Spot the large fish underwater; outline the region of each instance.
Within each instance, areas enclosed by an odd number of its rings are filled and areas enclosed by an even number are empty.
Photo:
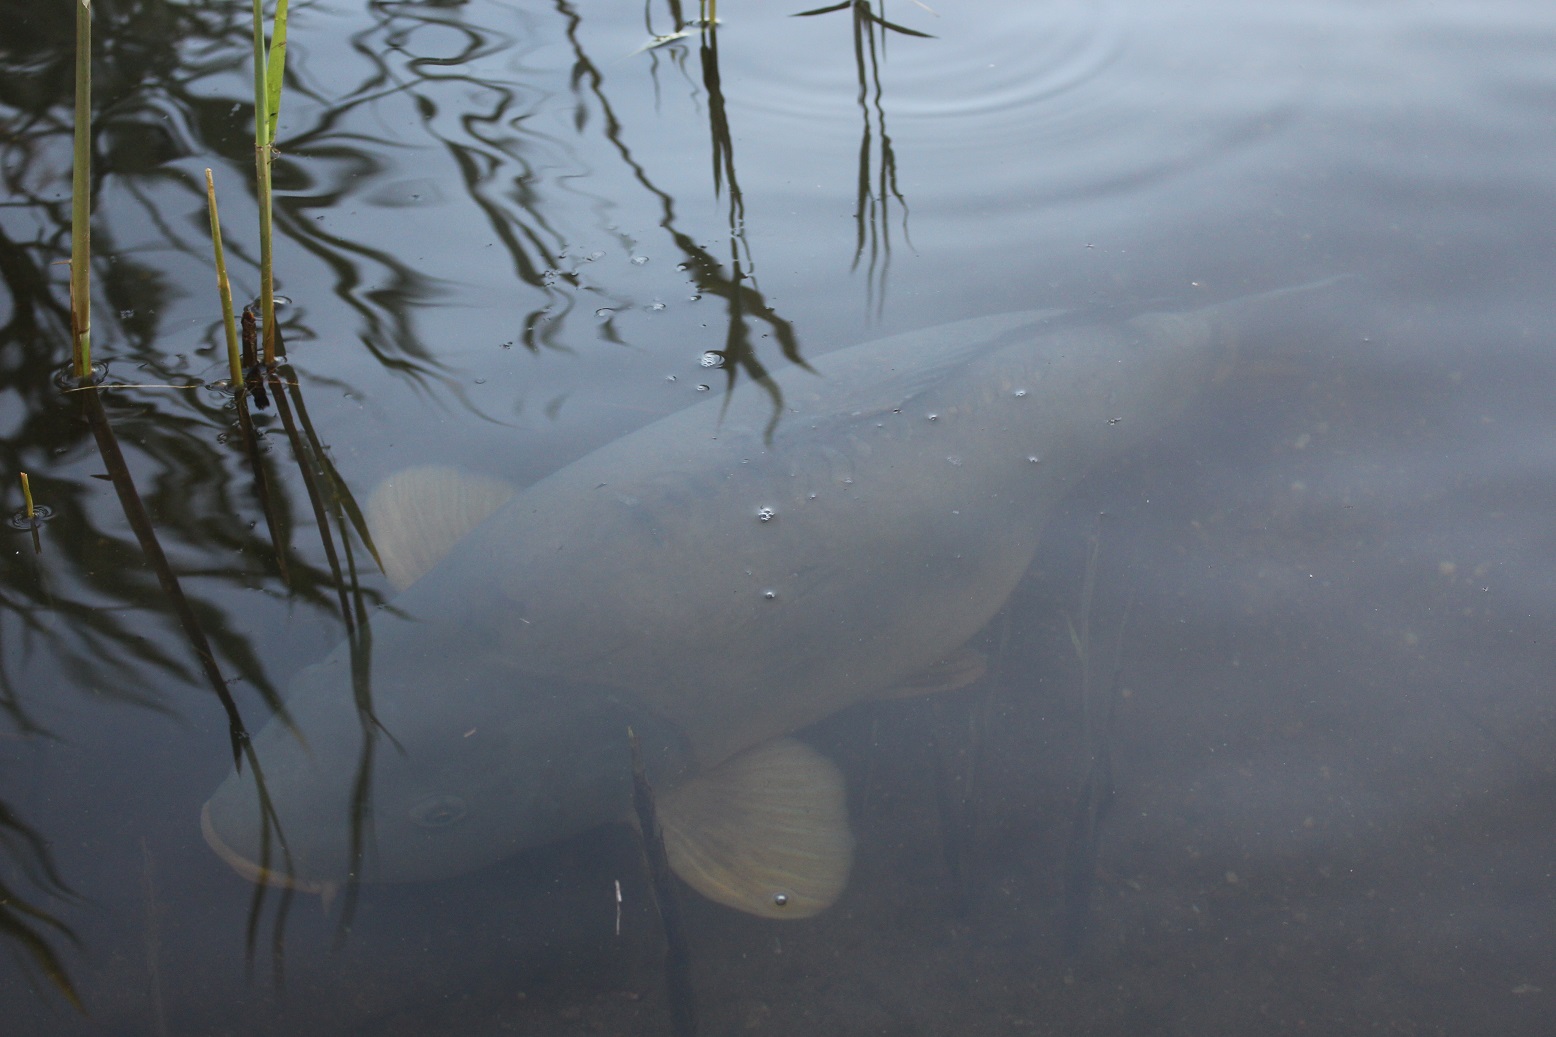
[[[1156,312],[1098,325],[1039,311],[975,318],[842,349],[776,376],[782,410],[767,387],[750,382],[628,434],[520,491],[446,468],[421,468],[390,479],[368,502],[368,519],[387,577],[401,592],[371,619],[370,715],[357,706],[349,644],[297,674],[286,695],[287,722],[275,718],[253,738],[267,811],[252,766],[230,774],[202,810],[202,832],[215,851],[247,879],[322,893],[348,881],[412,881],[454,876],[631,814],[630,726],[640,740],[673,871],[704,896],[759,916],[799,918],[824,910],[845,888],[853,847],[839,769],[791,735],[854,704],[962,680],[962,646],[999,611],[1030,565],[1046,520],[1086,470],[1139,446],[1170,422],[1231,363],[1241,329],[1258,325],[1267,299],[1290,290],[1190,312]],[[359,786],[367,737],[374,738],[370,781]]]

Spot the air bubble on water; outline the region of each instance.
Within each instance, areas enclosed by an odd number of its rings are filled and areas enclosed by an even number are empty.
[[[673,383],[677,381],[677,376],[673,374],[670,374],[665,377],[665,381],[668,383]]]
[[[682,263],[678,263],[675,269],[680,272],[686,272],[690,270],[690,264],[683,262]]]
[[[819,494],[815,493],[810,493],[807,499],[814,500],[818,499]]]
[[[702,367],[707,368],[718,368],[723,366],[723,359],[722,355],[715,351],[707,351],[702,354],[699,362]]]
[[[932,422],[937,421],[939,417],[938,413],[931,413],[927,415],[927,419]]]
[[[608,307],[600,307],[593,312],[595,316],[602,319],[611,317],[615,313],[614,308]]]
[[[650,259],[646,256],[639,255],[637,256],[633,256],[630,261],[633,265],[640,266],[645,265]]]
[[[777,592],[771,589],[763,590],[763,597],[767,600],[775,600],[777,596]]]
[[[486,380],[487,379],[479,377],[474,380],[475,384],[480,385],[485,384]]]
[[[765,522],[769,522],[775,517],[776,513],[775,509],[769,506],[764,506],[757,509],[756,514],[759,521]]]
[[[711,386],[705,383],[699,383],[696,387],[696,391],[701,392],[710,392]]]
[[[665,303],[656,301],[648,305],[645,309],[650,312],[659,312],[663,311],[667,308]]]
[[[1122,419],[1119,417],[1113,417],[1108,419],[1109,426],[1116,426],[1121,423]]]
[[[1013,395],[1018,398],[1022,398],[1026,396],[1028,392],[1025,388],[1015,390]]]
[[[687,301],[693,303],[698,302],[702,298],[701,294],[693,294],[687,297]]]
[[[946,459],[952,466],[960,466],[963,464],[963,460],[960,456],[954,455],[949,455]]]
[[[1039,456],[1035,454],[1029,454],[1026,459],[1030,464],[1038,464],[1042,462]]]
[[[600,249],[592,252],[586,257],[586,261],[592,262],[604,257],[606,253]]]

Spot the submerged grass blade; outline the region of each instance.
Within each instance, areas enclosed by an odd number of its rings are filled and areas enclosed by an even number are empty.
[[[296,411],[298,423],[306,437],[314,461],[327,479],[332,502],[342,513],[381,571],[383,564],[362,511],[349,487],[326,450],[313,424],[296,377],[282,378]]]
[[[243,378],[234,311],[225,260],[212,170],[206,167],[207,200],[223,325],[226,340],[231,384],[236,392],[242,392]]]
[[[75,100],[73,151],[70,293],[72,324],[72,361],[76,379],[89,378],[91,367],[90,322],[90,233],[89,229],[91,161],[91,0],[78,0],[76,14]]]
[[[655,901],[658,908],[666,944],[665,970],[673,1035],[677,1037],[695,1037],[698,1028],[695,996],[692,983],[689,945],[656,812],[655,798],[644,769],[639,741],[634,731],[629,726],[627,733],[632,765],[634,810],[637,819],[642,851]]]
[[[38,923],[61,932],[74,942],[74,935],[60,922],[52,916],[14,897],[4,886],[0,886],[0,935],[22,946],[34,964],[65,999],[79,1011],[85,1014],[85,1007],[61,959],[34,923]]]
[[[91,430],[128,523],[166,596],[195,657],[227,715],[234,766],[241,766],[243,748],[248,744],[249,736],[201,625],[159,541],[108,419],[101,397],[95,391],[78,394],[83,417]]]
[[[272,556],[282,581],[289,591],[293,589],[290,574],[287,524],[275,496],[271,491],[271,480],[264,462],[265,455],[248,407],[249,394],[240,392],[236,406],[242,438],[252,471],[254,493],[260,505],[272,549]]]

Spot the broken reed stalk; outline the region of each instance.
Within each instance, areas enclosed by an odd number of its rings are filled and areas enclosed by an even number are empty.
[[[21,472],[19,476],[24,499],[24,505],[25,523],[31,535],[35,554],[41,555],[41,541],[39,533],[40,522],[36,512],[27,473]]]
[[[77,0],[76,15],[75,103],[72,180],[70,287],[72,345],[71,350],[74,375],[79,380],[87,379],[91,373],[90,318],[90,235],[89,231],[91,156],[91,15],[90,0]]]
[[[224,333],[226,338],[230,380],[235,392],[242,392],[243,378],[233,304],[226,267],[212,169],[205,168],[208,208]]]
[[[288,0],[278,0],[272,42],[267,50],[263,28],[263,0],[253,0],[254,85],[255,95],[255,141],[257,192],[260,227],[261,314],[263,326],[263,363],[267,369],[276,364],[277,334],[275,318],[272,236],[272,188],[271,173],[274,155],[273,143],[277,124],[285,60]]]

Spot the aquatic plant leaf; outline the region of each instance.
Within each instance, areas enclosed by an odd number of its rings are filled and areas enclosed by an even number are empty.
[[[802,17],[819,15],[847,9],[853,6],[853,0],[844,0],[844,2],[829,6],[801,12],[794,13],[793,17]]]
[[[844,2],[816,9],[795,13],[792,17],[816,16],[854,8],[863,20],[873,23],[887,29],[906,35],[928,39],[936,38],[931,34],[908,28],[889,21],[879,15],[867,4],[861,4],[856,0],[844,0]]]
[[[934,39],[933,35],[921,31],[908,28],[886,20],[870,12],[867,16],[869,20],[882,27],[905,35],[928,39]]]
[[[689,31],[682,30],[675,32],[652,37],[633,53],[639,54],[662,47],[691,36]]]

